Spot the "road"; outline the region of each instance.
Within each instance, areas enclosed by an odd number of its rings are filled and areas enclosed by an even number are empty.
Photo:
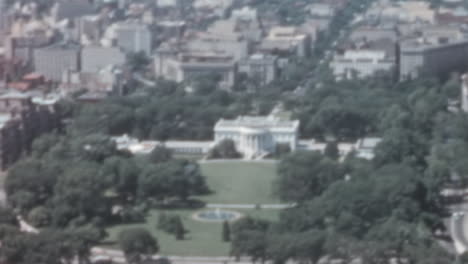
[[[166,258],[170,260],[172,264],[231,264],[253,264],[249,257],[243,257],[237,262],[235,258],[226,256],[216,257],[207,257],[187,256],[189,257],[181,256],[169,256],[155,255],[151,257],[154,259],[162,258]],[[119,250],[107,249],[97,247],[91,248],[91,261],[94,262],[98,260],[110,260],[116,263],[126,263],[123,253]]]
[[[468,218],[465,216],[455,217],[457,216],[452,216],[450,220],[450,231],[453,241],[456,253],[458,254],[462,254],[467,251],[468,247],[468,242],[466,238],[466,227],[465,229],[466,223]]]
[[[452,212],[452,215],[448,221],[450,236],[452,237],[455,250],[457,254],[462,254],[468,251],[468,199],[458,204],[449,207],[449,211]]]

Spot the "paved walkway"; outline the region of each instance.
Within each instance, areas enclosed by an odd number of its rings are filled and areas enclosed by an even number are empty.
[[[290,208],[295,206],[295,204],[206,204],[206,208],[215,208],[236,209],[283,209]]]
[[[237,262],[235,258],[226,256],[214,257],[183,256],[169,256],[155,255],[151,257],[155,259],[162,258],[167,258],[174,264],[227,264],[231,263],[244,264],[250,264],[253,262],[247,257],[243,257]],[[118,263],[126,263],[123,252],[119,250],[108,249],[97,247],[91,248],[91,258],[92,262],[99,260],[111,260]]]
[[[466,223],[468,218],[464,217],[454,217],[452,216],[450,220],[450,231],[451,235],[455,249],[455,250],[458,254],[462,254],[467,251],[466,234]]]
[[[202,164],[205,163],[226,163],[230,162],[235,163],[241,162],[250,163],[272,163],[272,164],[280,162],[277,160],[267,159],[259,160],[255,160],[237,159],[217,159],[211,160],[203,159],[205,160],[200,160],[197,162]]]

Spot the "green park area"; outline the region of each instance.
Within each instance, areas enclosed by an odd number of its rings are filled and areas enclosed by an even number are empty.
[[[167,256],[225,256],[229,255],[230,243],[222,241],[222,223],[204,222],[197,221],[192,218],[193,214],[199,210],[166,210],[165,213],[175,214],[179,215],[182,219],[185,228],[187,232],[183,240],[176,240],[175,236],[157,229],[157,225],[158,213],[162,211],[152,210],[146,219],[146,222],[141,224],[128,224],[115,226],[107,230],[109,235],[107,241],[117,248],[119,247],[115,242],[120,231],[127,228],[138,227],[143,227],[148,230],[151,234],[157,238],[160,246],[160,254]],[[269,209],[271,210],[264,209],[260,210],[252,209],[237,209],[233,211],[240,212],[244,216],[249,216],[272,220],[276,220],[278,216],[279,210]]]
[[[273,195],[272,183],[276,176],[276,164],[264,162],[218,162],[201,164],[201,170],[207,181],[209,187],[212,189],[213,193],[209,195],[198,197],[202,200],[208,203],[225,204],[254,204],[277,203],[280,201]]]
[[[206,178],[208,185],[213,192],[208,195],[195,197],[207,203],[226,204],[267,204],[278,203],[278,199],[272,196],[272,182],[276,175],[276,164],[259,162],[231,162],[222,162],[204,163],[200,165],[203,174]],[[164,210],[167,213],[179,215],[185,228],[188,232],[183,240],[176,240],[175,236],[157,229],[158,216],[163,210],[152,210],[147,216],[144,223],[119,225],[108,228],[108,237],[106,241],[112,246],[118,246],[115,242],[120,231],[127,228],[136,227],[144,227],[157,238],[161,248],[160,253],[164,255],[197,256],[225,256],[229,254],[230,244],[222,241],[222,223],[197,221],[192,218],[194,213],[208,209],[203,208],[194,210],[187,209],[181,210]],[[241,213],[244,216],[250,216],[270,220],[277,220],[280,210],[274,209],[227,209]]]

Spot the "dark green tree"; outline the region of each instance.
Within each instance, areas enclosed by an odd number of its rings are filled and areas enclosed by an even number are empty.
[[[179,217],[181,216],[178,216],[174,218],[174,222],[175,230],[174,234],[176,239],[179,240],[183,240],[185,236],[186,230],[184,226],[181,218]]]
[[[230,225],[229,224],[227,221],[223,221],[222,228],[222,241],[225,242],[229,242],[231,239]]]
[[[339,152],[338,145],[336,141],[330,141],[329,143],[328,141],[324,150],[324,155],[333,160],[338,160],[340,155]]]
[[[132,264],[136,264],[140,263],[144,260],[150,258],[154,254],[156,254],[159,250],[159,246],[157,241],[146,229],[142,228],[133,228],[129,229],[126,229],[120,232],[119,237],[119,242],[120,246],[123,251],[128,262]]]
[[[214,148],[210,150],[210,152],[208,156],[209,159],[236,159],[241,157],[241,155],[237,150],[234,141],[233,141],[229,139],[225,139],[217,144]]]
[[[270,225],[267,221],[247,217],[239,220],[235,222],[232,226],[231,248],[231,252],[234,256],[239,257],[243,255],[250,256],[254,262],[258,260],[262,261],[266,260],[267,256],[267,231]]]
[[[152,152],[150,153],[148,157],[150,161],[151,162],[157,164],[157,163],[161,163],[169,161],[172,159],[172,152],[164,146],[158,145],[158,146],[154,148]]]
[[[338,163],[325,157],[318,152],[308,152],[298,151],[283,158],[278,166],[278,177],[275,183],[276,192],[282,200],[286,201],[301,202],[319,195],[331,184],[336,181],[344,178],[345,172]]]

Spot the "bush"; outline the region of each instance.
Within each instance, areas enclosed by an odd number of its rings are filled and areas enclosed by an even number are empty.
[[[170,215],[163,212],[158,216],[158,221],[156,227],[156,228],[165,232],[171,234],[175,235],[176,239],[180,240],[185,238],[184,237],[185,233],[187,233],[187,231],[184,226],[181,217],[178,215]]]
[[[208,155],[208,159],[237,159],[242,157],[242,156],[237,150],[235,144],[232,140],[228,139],[225,139],[220,142],[212,149],[211,149],[209,154]]]
[[[31,224],[36,227],[41,227],[46,226],[50,224],[50,213],[48,209],[42,206],[39,206],[30,211],[27,218],[30,223]]]
[[[141,208],[135,207],[124,207],[120,213],[120,215],[122,222],[127,223],[141,222],[144,221],[145,214],[145,210]]]

